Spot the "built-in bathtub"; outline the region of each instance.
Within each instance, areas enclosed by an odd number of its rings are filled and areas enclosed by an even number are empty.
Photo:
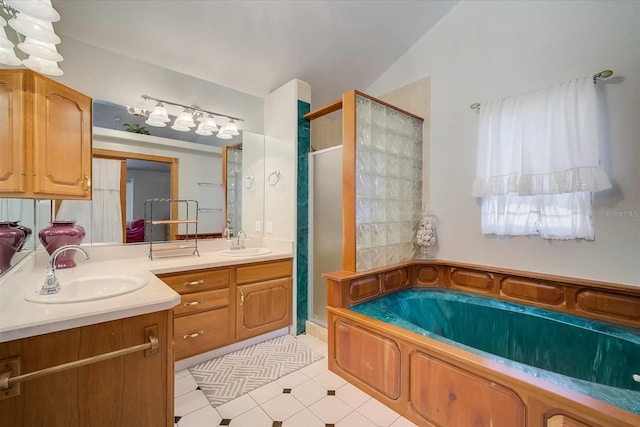
[[[640,372],[640,331],[612,324],[529,306],[487,298],[455,290],[436,288],[412,288],[380,297],[351,307],[353,311],[437,340],[524,372],[559,384],[640,415],[640,383],[633,378]]]
[[[501,270],[484,270],[477,266],[414,262],[366,273],[329,273],[329,368],[421,426],[552,427],[640,426],[640,385],[633,377],[640,372],[640,290],[619,285]]]

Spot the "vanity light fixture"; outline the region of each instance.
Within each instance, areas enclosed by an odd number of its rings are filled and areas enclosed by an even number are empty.
[[[152,126],[159,127],[165,127],[167,123],[171,121],[169,117],[166,109],[163,104],[159,102],[150,113],[146,122],[145,123]]]
[[[58,77],[64,73],[58,66],[58,62],[62,61],[63,57],[59,54],[56,47],[61,41],[60,37],[55,33],[52,23],[60,21],[60,16],[51,4],[51,0],[0,0],[0,10],[8,20],[0,16],[0,63],[13,66],[23,65],[39,73]],[[20,61],[15,52],[13,43],[7,36],[6,30],[9,26],[14,30],[18,39],[17,48],[29,56],[25,59]]]
[[[165,127],[167,123],[172,120],[164,104],[183,108],[183,110],[176,118],[171,128],[174,130],[186,132],[196,128],[195,133],[202,136],[211,136],[215,133],[218,138],[223,139],[230,139],[234,136],[239,135],[238,127],[236,122],[245,120],[239,118],[230,116],[205,110],[193,105],[189,106],[174,102],[160,99],[146,95],[142,95],[142,99],[155,101],[156,105],[151,111],[136,107],[128,107],[127,109],[130,114],[138,116],[147,117],[145,124],[156,127]],[[227,123],[221,127],[218,126],[215,116],[229,119]]]

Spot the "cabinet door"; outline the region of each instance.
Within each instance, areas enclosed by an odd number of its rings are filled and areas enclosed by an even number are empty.
[[[34,75],[34,101],[33,158],[35,175],[33,179],[33,192],[36,197],[46,195],[59,196],[60,198],[91,199],[90,179],[91,175],[91,98],[48,79]]]
[[[237,321],[236,325],[237,339],[241,340],[266,333],[290,325],[291,321],[291,300],[292,278],[283,278],[238,286],[236,290],[237,314]]]
[[[26,174],[25,163],[25,143],[24,114],[25,110],[24,73],[4,73],[0,69],[0,154],[0,193],[21,193],[25,191],[25,178]]]
[[[160,352],[156,354],[147,354],[141,351],[112,358],[88,365],[50,374],[21,383],[19,395],[0,400],[0,427],[29,427],[36,426],[59,427],[134,427],[145,426],[162,427],[174,425],[174,397],[173,386],[174,374],[171,315],[170,311],[164,311],[46,334],[0,344],[0,359],[20,356],[20,370],[23,374],[126,348],[147,342],[144,328],[157,325]]]

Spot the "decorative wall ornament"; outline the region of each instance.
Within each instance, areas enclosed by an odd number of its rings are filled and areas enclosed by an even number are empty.
[[[416,259],[430,259],[435,257],[435,248],[437,241],[436,232],[437,218],[432,211],[427,210],[423,213],[423,217],[420,222],[416,236],[416,242],[420,249],[419,253],[417,254]]]

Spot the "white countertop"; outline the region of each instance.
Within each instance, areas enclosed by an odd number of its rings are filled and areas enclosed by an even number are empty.
[[[128,294],[99,300],[61,304],[42,304],[25,301],[25,295],[40,288],[44,281],[46,270],[42,261],[48,257],[46,253],[33,253],[7,274],[0,284],[0,342],[4,342],[37,335],[169,309],[180,303],[180,297],[177,293],[154,275],[187,270],[258,262],[292,257],[292,251],[287,250],[287,245],[280,245],[279,249],[271,248],[272,252],[258,256],[236,257],[223,256],[218,253],[222,248],[218,242],[200,245],[200,256],[185,256],[148,259],[148,246],[140,245],[136,248],[125,246],[113,246],[109,248],[86,247],[92,259],[84,262],[81,255],[75,257],[77,268],[56,270],[56,275],[63,289],[65,282],[78,278],[106,274],[129,275],[141,275],[148,281],[143,288]]]

